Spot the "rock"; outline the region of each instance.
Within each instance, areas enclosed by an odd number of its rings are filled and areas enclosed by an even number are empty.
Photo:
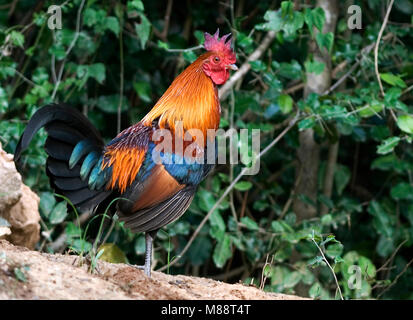
[[[11,234],[10,226],[11,226],[9,222],[3,218],[1,216],[0,218],[0,239],[5,239],[6,236]]]
[[[140,270],[122,263],[114,264],[98,260],[94,274],[89,272],[90,265],[86,262],[81,263],[80,257],[71,255],[52,254],[42,253],[11,245],[6,240],[0,240],[0,284],[0,299],[49,299],[54,300],[67,299],[80,300],[93,299],[106,300],[110,299],[167,300],[216,300],[301,300],[305,298],[285,294],[264,292],[255,287],[241,284],[230,284],[205,278],[179,275],[169,275],[154,271],[150,279]],[[16,268],[22,272],[25,282],[20,281],[15,276]]]
[[[12,207],[4,216],[11,225],[12,234],[6,237],[7,240],[16,245],[23,246],[32,249],[34,248],[40,237],[40,217],[38,209],[40,199],[30,188],[23,184],[22,185],[22,196],[19,202]]]
[[[17,171],[13,159],[13,155],[9,154],[2,150],[0,142],[0,213],[7,210],[19,201],[20,197],[22,196],[21,189],[22,182],[20,174]]]
[[[0,145],[0,216],[8,222],[11,226],[5,226],[2,237],[16,245],[24,246],[33,250],[40,237],[40,215],[38,210],[38,206],[40,201],[39,197],[26,186],[22,182],[20,174],[16,170],[12,155],[8,154],[2,150]]]

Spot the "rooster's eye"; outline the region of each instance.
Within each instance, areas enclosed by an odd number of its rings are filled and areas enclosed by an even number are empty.
[[[217,56],[216,55],[213,59],[215,63],[218,63],[220,60],[221,59]]]

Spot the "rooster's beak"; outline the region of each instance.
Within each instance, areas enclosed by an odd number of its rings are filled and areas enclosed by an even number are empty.
[[[232,65],[228,65],[227,68],[233,70],[233,71],[237,71],[238,69],[238,67],[234,64],[230,64]]]

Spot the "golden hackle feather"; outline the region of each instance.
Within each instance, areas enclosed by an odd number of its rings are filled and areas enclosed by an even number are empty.
[[[202,65],[209,57],[213,53],[207,52],[201,56],[178,76],[159,100],[150,112],[146,115],[142,121],[146,125],[150,125],[154,120],[159,118],[158,124],[161,129],[170,129],[175,133],[175,123],[182,121],[184,131],[191,129],[197,129],[201,130],[206,140],[208,129],[217,129],[219,125],[220,115],[220,108],[217,89],[211,80],[202,69]]]
[[[220,107],[217,89],[209,77],[204,72],[202,68],[203,63],[209,58],[212,53],[208,52],[199,57],[196,61],[186,68],[172,83],[150,112],[143,118],[141,122],[130,128],[131,134],[139,135],[138,128],[146,127],[151,127],[154,120],[158,119],[158,125],[160,129],[168,129],[172,131],[171,133],[183,137],[184,133],[175,132],[177,122],[181,122],[184,131],[195,129],[201,130],[204,138],[204,144],[206,141],[208,129],[218,129],[220,118]],[[105,159],[109,159],[103,162],[102,168],[108,167],[112,167],[112,177],[108,188],[112,189],[117,188],[122,192],[133,182],[141,167],[144,160],[147,148],[143,148],[128,144],[119,146],[117,144],[108,147],[105,151]],[[133,128],[137,128],[134,132]]]

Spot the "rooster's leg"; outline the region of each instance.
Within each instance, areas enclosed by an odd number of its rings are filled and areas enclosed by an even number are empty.
[[[145,253],[145,263],[146,264],[137,266],[135,265],[131,265],[134,267],[141,270],[143,269],[145,274],[149,277],[151,277],[151,264],[152,256],[153,240],[155,236],[157,231],[153,232],[146,232],[145,235],[146,252]]]

